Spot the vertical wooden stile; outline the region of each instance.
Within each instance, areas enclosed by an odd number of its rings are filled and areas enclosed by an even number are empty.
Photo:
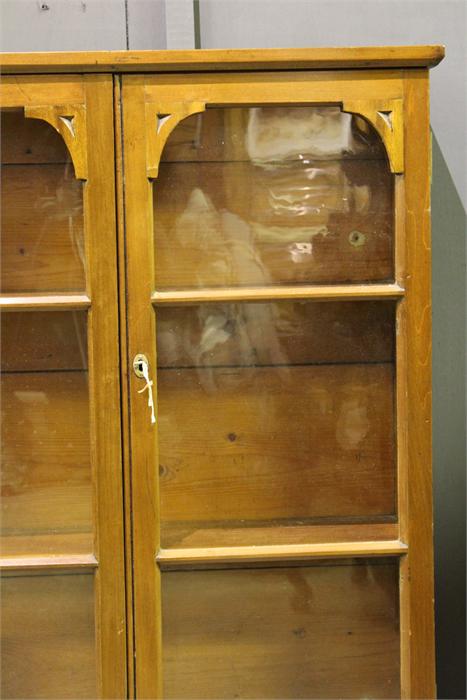
[[[128,357],[129,389],[133,398],[130,420],[130,434],[132,477],[134,601],[136,672],[139,698],[160,697],[162,692],[161,664],[160,573],[155,561],[155,552],[159,550],[158,485],[156,474],[156,427],[151,424],[146,398],[136,394],[145,385],[131,370],[133,357],[140,352],[148,356],[150,376],[155,380],[156,365],[155,348],[155,320],[150,301],[153,282],[152,205],[152,186],[147,175],[145,131],[143,127],[144,103],[144,79],[132,78],[123,82],[124,178],[125,186],[127,289],[129,334],[128,339]]]
[[[134,650],[133,589],[133,556],[131,494],[131,459],[128,430],[129,411],[127,345],[126,290],[124,199],[122,114],[121,93],[121,78],[114,75],[113,81],[114,93],[115,166],[116,182],[117,242],[118,256],[118,289],[120,336],[120,363],[122,442],[124,514],[126,603],[127,654],[128,692],[129,698],[135,698]]]
[[[85,186],[85,222],[87,242],[87,275],[91,299],[91,309],[89,313],[89,351],[91,439],[97,507],[96,512],[96,553],[99,564],[96,575],[97,605],[96,616],[101,693],[103,698],[126,697],[126,646],[122,492],[118,320],[116,266],[114,151],[112,77],[108,75],[84,76],[87,112],[89,179]]]

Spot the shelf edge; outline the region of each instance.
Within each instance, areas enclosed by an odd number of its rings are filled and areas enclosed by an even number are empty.
[[[301,561],[317,558],[344,558],[382,556],[398,556],[406,554],[408,550],[407,544],[400,540],[352,542],[287,545],[273,545],[198,548],[182,549],[160,549],[156,557],[156,561],[162,569],[167,569],[194,566],[204,564],[227,564],[248,563]]]

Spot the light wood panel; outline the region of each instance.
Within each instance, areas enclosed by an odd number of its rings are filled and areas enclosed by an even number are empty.
[[[323,303],[284,301],[267,303],[205,304],[201,306],[163,307],[156,309],[157,335],[157,359],[159,368],[208,367],[223,365],[247,366],[337,363],[391,362],[394,358],[395,306],[392,302],[333,302]]]
[[[231,521],[229,526],[238,527],[240,522],[303,518],[390,515],[395,513],[395,484],[393,414],[393,371],[391,365],[349,366],[330,366],[178,369],[158,371],[159,466],[161,487],[161,517],[164,524],[163,537],[171,521]]]
[[[199,72],[195,74],[185,73],[136,77],[132,79],[144,86],[146,101],[163,104],[179,103],[182,93],[184,102],[199,102],[215,105],[225,105],[246,106],[267,104],[288,105],[343,103],[346,99],[383,100],[401,99],[403,92],[402,81],[400,71],[392,70],[355,71],[351,70],[335,71],[320,70],[295,72],[286,70],[280,71],[257,71],[253,69],[250,73],[230,72],[223,75]]]
[[[162,573],[163,595],[164,697],[169,698],[329,698],[395,698],[399,692],[399,668],[397,566],[391,562],[346,562],[339,565],[322,562],[322,566],[269,569]]]
[[[93,575],[49,575],[31,576],[20,574],[14,577],[4,578],[2,582],[2,671],[1,678],[2,698],[97,698],[95,646],[94,592]]]
[[[170,288],[240,286],[303,283],[339,283],[389,280],[393,278],[393,208],[392,183],[383,162],[362,161],[343,165],[339,162],[263,170],[250,163],[183,163],[161,165],[159,177],[154,183],[155,283],[157,289]]]
[[[6,53],[1,55],[2,72],[6,73],[69,72],[94,72],[98,71],[111,72],[139,71],[158,72],[185,70],[252,70],[330,68],[370,68],[390,66],[394,67],[433,66],[440,62],[444,56],[444,46],[440,45],[398,46],[315,48],[248,49],[178,51],[117,51]]]
[[[73,165],[50,164],[46,165],[9,165],[2,168],[2,243],[2,288],[5,292],[85,291],[84,267],[83,202],[82,183],[74,178]]]
[[[92,528],[92,496],[90,454],[88,392],[87,377],[84,372],[6,373],[2,378],[3,450],[3,471],[4,487],[2,503],[2,526],[4,534],[40,534],[46,532],[90,532]]]
[[[84,101],[83,81],[74,76],[49,76],[40,78],[18,75],[4,76],[0,85],[0,103],[2,108],[22,108],[29,105],[50,105],[80,103]],[[0,58],[2,66],[7,62],[5,53]],[[33,53],[22,55],[29,56],[29,61],[33,60]]]

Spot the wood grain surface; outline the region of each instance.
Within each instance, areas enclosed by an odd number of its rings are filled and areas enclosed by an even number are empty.
[[[4,534],[38,534],[57,532],[90,532],[92,528],[92,488],[91,475],[88,385],[86,373],[81,371],[32,372],[4,374],[2,382],[3,446],[2,454],[3,464],[2,526]]]
[[[399,540],[387,540],[379,541],[374,539],[367,541],[344,541],[308,543],[299,544],[287,542],[287,544],[273,544],[225,546],[162,549],[157,553],[156,561],[162,570],[204,570],[244,568],[272,565],[279,567],[286,567],[297,562],[303,563],[318,559],[329,558],[334,562],[342,558],[355,557],[353,558],[401,555],[407,553],[407,545]]]
[[[50,575],[30,576],[23,573],[2,580],[2,611],[1,615],[2,667],[1,682],[2,698],[74,698],[96,698],[97,689],[96,680],[94,602],[93,575]]]
[[[161,489],[161,518],[167,528],[170,521],[232,521],[233,526],[249,521],[327,517],[391,515],[395,513],[395,486],[393,396],[393,370],[391,365],[340,365],[336,366],[312,366],[159,370],[158,378],[159,466]]]
[[[82,183],[75,179],[72,164],[25,164],[21,165],[7,165],[2,168],[2,239],[1,243],[2,257],[2,291],[7,292],[85,291],[84,261],[83,206]]]
[[[387,561],[353,563],[343,561],[341,565],[324,561],[319,566],[227,571],[167,572],[162,574],[164,697],[169,698],[344,698],[395,698],[399,692],[399,664],[397,566]]]
[[[39,77],[22,75],[12,75],[3,77],[0,87],[0,104],[2,108],[21,108],[31,105],[51,105],[77,103],[82,103],[84,99],[83,81],[75,76],[55,76],[51,75]],[[0,63],[6,62],[6,54],[3,54]],[[32,59],[35,54],[28,54]]]
[[[444,45],[397,46],[391,46],[323,48],[239,49],[217,50],[175,51],[116,51],[5,53],[1,55],[2,73],[67,72],[113,72],[137,71],[162,72],[184,70],[263,70],[343,68],[355,68],[434,66],[444,58]]]
[[[28,532],[24,534],[9,535],[3,534],[1,541],[1,551],[0,566],[4,566],[6,558],[19,561],[24,560],[24,566],[28,566],[28,562],[33,559],[40,563],[46,558],[52,562],[61,557],[66,561],[77,556],[88,563],[97,563],[92,553],[94,549],[93,535],[92,531],[84,532],[75,532],[67,531],[60,533],[55,530],[49,533],[32,534]]]
[[[222,547],[228,556],[231,549],[236,547],[247,548],[271,545],[285,548],[291,545],[338,544],[341,548],[343,543],[377,542],[396,541],[399,531],[395,516],[379,517],[372,518],[370,523],[361,522],[361,518],[345,518],[345,524],[335,524],[326,519],[311,519],[306,523],[302,520],[259,522],[244,523],[235,525],[231,522],[197,521],[187,521],[162,523],[164,552],[171,557],[177,558],[176,549],[203,551],[203,547],[215,549]],[[285,556],[283,550],[280,556]]]
[[[406,75],[405,123],[409,134],[406,157],[408,170],[405,183],[406,209],[406,276],[407,292],[406,309],[407,349],[406,353],[408,462],[407,487],[407,512],[406,530],[409,552],[404,573],[404,593],[401,604],[408,649],[407,660],[407,694],[413,698],[432,698],[436,696],[434,628],[433,539],[431,384],[431,224],[430,220],[431,148],[429,120],[429,88],[427,71],[415,71]]]

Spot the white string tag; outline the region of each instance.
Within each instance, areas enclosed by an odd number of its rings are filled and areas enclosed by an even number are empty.
[[[142,366],[141,371],[146,382],[145,386],[141,390],[137,390],[140,394],[147,390],[148,390],[148,406],[151,410],[151,425],[156,423],[155,411],[154,407],[153,394],[152,390],[153,382],[149,377],[148,364],[142,360],[141,365]]]

